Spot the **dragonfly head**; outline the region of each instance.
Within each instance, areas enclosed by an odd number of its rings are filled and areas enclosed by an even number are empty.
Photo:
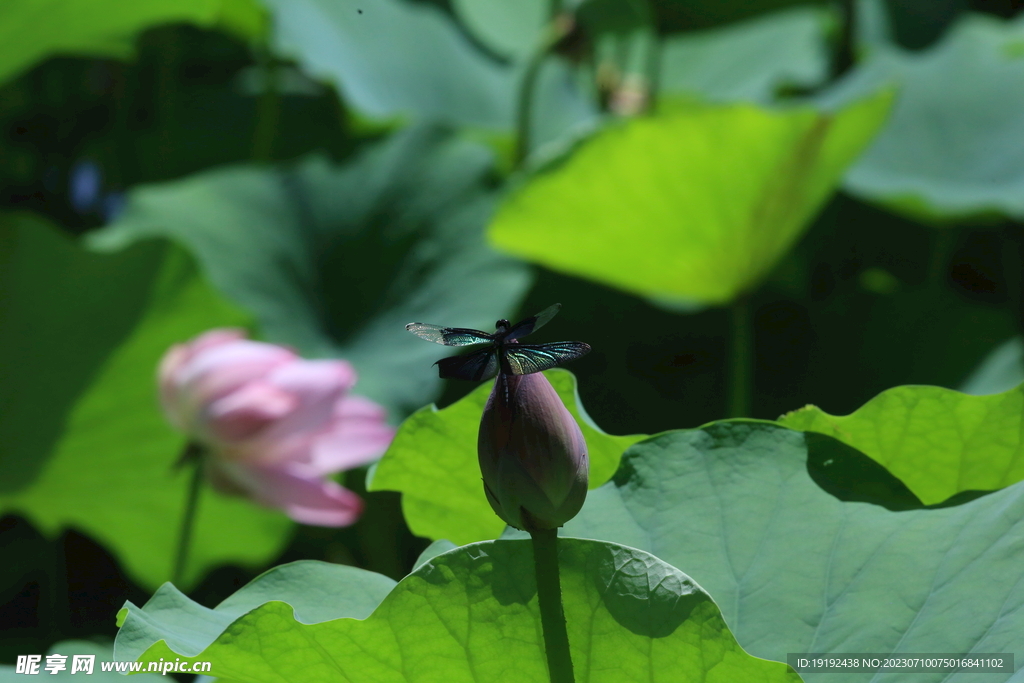
[[[496,329],[496,333],[502,333],[506,332],[510,330],[511,326],[510,322],[506,319],[498,319],[495,325]]]

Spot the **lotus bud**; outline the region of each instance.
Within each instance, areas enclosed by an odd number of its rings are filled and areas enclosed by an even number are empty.
[[[486,497],[497,515],[513,527],[528,531],[559,528],[579,512],[586,497],[588,482],[588,460],[587,447],[581,430],[546,377],[541,373],[518,375],[499,373],[482,415],[478,439],[478,453]]]

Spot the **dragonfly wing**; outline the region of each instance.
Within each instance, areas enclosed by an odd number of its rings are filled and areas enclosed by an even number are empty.
[[[490,348],[466,355],[444,358],[435,363],[439,368],[439,377],[446,379],[452,378],[473,381],[480,381],[488,379],[496,375],[498,368],[496,349]]]
[[[561,303],[556,303],[537,314],[515,324],[509,332],[505,335],[505,339],[517,339],[525,336],[539,329],[553,318],[559,311],[561,307]]]
[[[512,373],[519,375],[535,373],[551,368],[582,356],[589,352],[591,348],[588,344],[581,342],[556,342],[536,345],[525,345],[519,344],[506,347],[505,360]]]
[[[493,342],[494,336],[481,331],[467,328],[453,328],[421,323],[410,323],[406,325],[406,330],[425,340],[448,346],[463,346],[482,343]]]

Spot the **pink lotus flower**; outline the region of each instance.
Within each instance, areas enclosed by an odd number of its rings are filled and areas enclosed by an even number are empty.
[[[221,492],[242,495],[264,505],[279,508],[299,523],[323,526],[345,526],[356,522],[363,508],[359,496],[335,483],[328,475],[371,462],[386,450],[395,432],[385,422],[385,410],[371,400],[347,394],[356,382],[356,374],[348,362],[336,360],[304,360],[288,349],[276,345],[248,340],[240,329],[214,329],[169,350],[160,363],[158,375],[161,403],[170,422],[205,450],[208,479]]]

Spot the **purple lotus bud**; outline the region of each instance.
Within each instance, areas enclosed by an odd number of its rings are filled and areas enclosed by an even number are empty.
[[[523,530],[553,529],[561,526],[579,512],[586,497],[588,482],[588,457],[586,443],[579,427],[546,377],[541,373],[514,375],[499,373],[483,413],[478,438],[478,455],[487,498],[497,515],[510,525]]]

